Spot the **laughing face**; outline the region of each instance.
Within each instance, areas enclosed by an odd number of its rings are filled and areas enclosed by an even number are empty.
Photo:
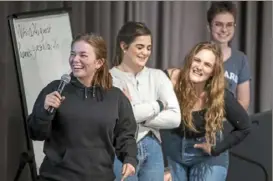
[[[212,76],[216,59],[215,55],[214,54],[211,50],[206,49],[202,49],[194,56],[191,64],[190,69],[189,77],[192,82],[197,84],[198,83],[206,83],[207,80]]]
[[[78,41],[74,43],[72,47],[71,52],[69,59],[70,66],[74,76],[78,78],[83,79],[88,78],[93,76],[97,69],[98,69],[102,66],[102,62],[96,59],[96,56],[94,48],[91,45],[84,41]]]
[[[235,30],[235,21],[234,17],[231,13],[225,12],[227,13],[221,13],[216,15],[213,19],[210,27],[212,39],[217,42],[222,44],[226,44],[227,43],[233,38]]]
[[[151,47],[152,49],[151,40],[152,42],[151,37],[150,35],[146,35],[144,36],[140,36],[136,37],[134,41],[130,44],[128,48],[125,48],[126,44],[125,46],[123,43],[122,48],[124,52],[124,58],[136,67],[140,67],[141,68],[145,66],[151,54]]]

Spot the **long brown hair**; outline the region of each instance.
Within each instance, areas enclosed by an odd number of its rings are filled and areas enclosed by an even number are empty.
[[[189,80],[189,74],[192,62],[195,55],[201,50],[206,49],[211,51],[215,54],[216,59],[212,76],[206,83],[205,89],[207,94],[206,101],[206,106],[205,104],[207,110],[205,114],[206,126],[205,124],[206,135],[206,139],[208,143],[214,144],[216,140],[215,133],[223,129],[222,124],[224,116],[224,95],[225,83],[223,63],[223,58],[221,50],[219,46],[213,43],[209,42],[201,42],[196,45],[185,58],[185,65],[181,70],[175,87],[175,91],[180,105],[182,119],[185,126],[186,127],[195,132],[198,132],[193,123],[192,112],[194,106],[198,99],[197,91],[196,93],[193,83]]]
[[[112,87],[112,77],[109,71],[109,69],[107,63],[107,48],[105,40],[100,36],[92,33],[88,33],[90,34],[82,34],[77,36],[72,42],[71,46],[73,46],[75,42],[82,41],[86,42],[87,43],[94,48],[96,59],[100,59],[103,61],[103,65],[95,72],[91,85],[98,85],[102,87],[104,89],[108,89]]]
[[[116,38],[116,45],[115,49],[116,49],[112,64],[115,66],[121,64],[123,56],[123,52],[120,46],[121,42],[124,42],[126,45],[128,49],[130,45],[130,44],[135,41],[136,38],[140,36],[150,35],[152,39],[152,35],[151,32],[149,29],[144,23],[140,22],[128,21],[130,22],[125,23],[120,29]]]

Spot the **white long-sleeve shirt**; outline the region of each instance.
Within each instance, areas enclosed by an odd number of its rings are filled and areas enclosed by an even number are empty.
[[[138,124],[137,141],[141,140],[150,130],[156,135],[160,141],[159,129],[169,129],[174,128],[179,126],[181,121],[181,115],[179,105],[173,87],[172,83],[162,70],[145,67],[140,72],[135,75],[131,73],[121,71],[114,66],[110,71],[113,78],[113,85],[123,90],[124,88],[127,89],[132,99],[131,102],[135,118]],[[166,105],[164,110],[160,112],[160,108],[157,100],[163,101]]]

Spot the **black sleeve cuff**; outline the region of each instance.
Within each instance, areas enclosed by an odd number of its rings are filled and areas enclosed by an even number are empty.
[[[157,100],[158,103],[160,108],[160,113],[164,108],[164,106],[162,102],[163,101]]]
[[[210,152],[211,156],[217,156],[221,153],[216,152],[218,151],[214,149],[216,148],[213,146],[211,148],[211,154]]]
[[[53,119],[54,115],[54,114],[55,113],[51,114],[42,106],[41,106],[38,111],[39,112],[35,112],[37,113],[35,114],[37,118],[41,119],[39,120],[47,121],[51,121]]]

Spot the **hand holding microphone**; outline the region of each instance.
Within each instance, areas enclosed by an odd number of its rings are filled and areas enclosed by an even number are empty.
[[[61,103],[65,98],[66,97],[62,96],[61,95],[65,86],[70,82],[71,78],[68,74],[64,74],[61,78],[60,84],[59,85],[57,91],[55,91],[47,95],[46,96],[44,104],[44,108],[51,114],[61,105]]]
[[[61,104],[61,103],[65,98],[63,95],[62,97],[58,91],[55,91],[47,95],[46,96],[44,104],[44,108],[47,110],[50,110],[50,107],[57,109]]]

